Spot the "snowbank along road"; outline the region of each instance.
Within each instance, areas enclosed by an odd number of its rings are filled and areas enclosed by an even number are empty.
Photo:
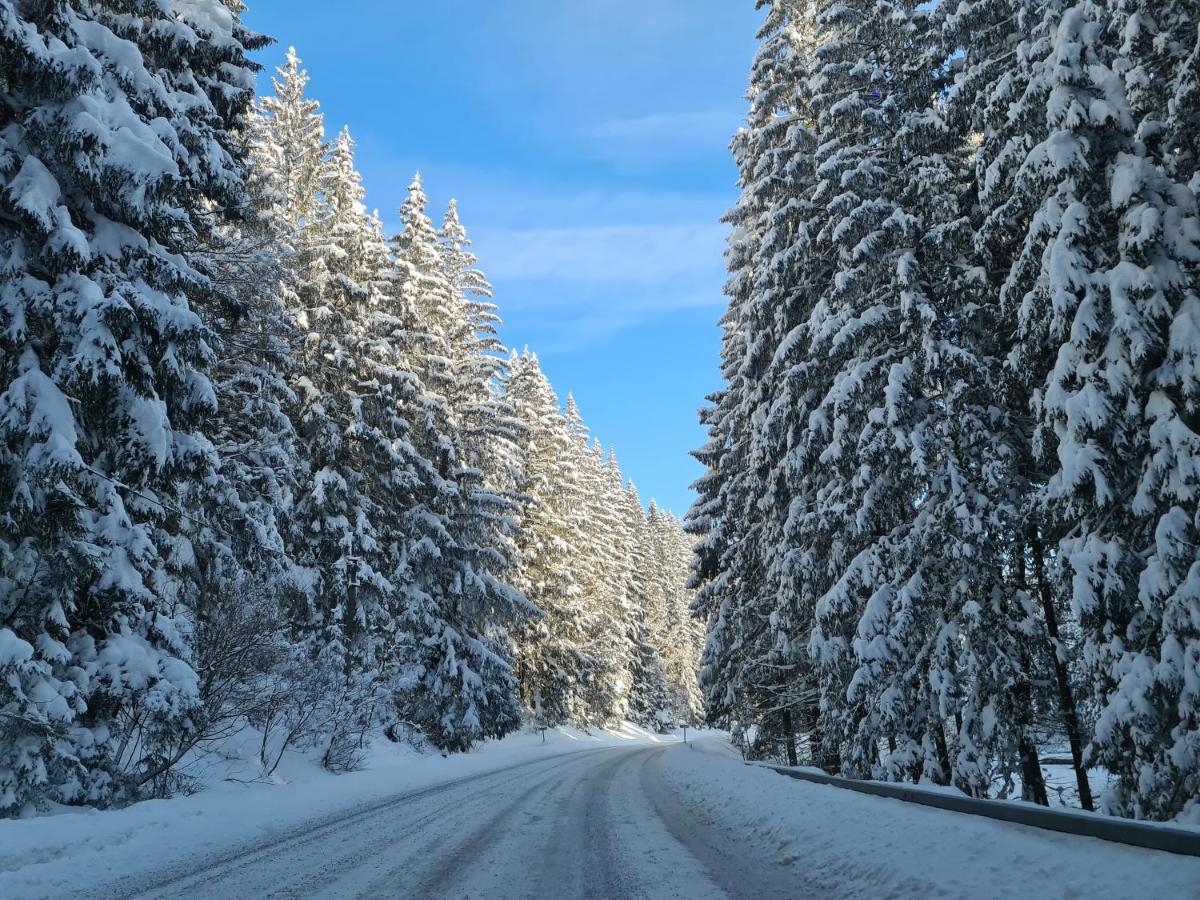
[[[688,898],[1064,897],[1197,897],[1200,893],[1200,860],[1106,843],[799,782],[728,757],[725,743],[701,741],[699,747],[657,744],[583,750],[546,756],[391,795],[303,822],[252,843],[182,854],[156,871],[151,864],[77,894],[84,897],[243,898]]]

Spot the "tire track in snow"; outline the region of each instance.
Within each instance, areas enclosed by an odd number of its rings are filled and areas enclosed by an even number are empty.
[[[574,751],[541,758],[502,769],[479,773],[400,794],[308,823],[266,841],[207,858],[193,859],[176,865],[152,881],[130,879],[112,884],[87,896],[99,898],[137,898],[180,896],[196,897],[215,881],[239,873],[247,876],[262,869],[265,861],[319,842],[331,834],[388,813],[403,805],[433,798],[479,782],[497,778],[510,778],[516,772],[551,763],[557,768],[579,758],[605,752],[612,748],[598,748],[594,750]],[[435,819],[460,799],[448,801],[442,809],[432,812],[413,827]]]

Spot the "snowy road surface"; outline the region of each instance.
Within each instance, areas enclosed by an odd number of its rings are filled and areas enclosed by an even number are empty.
[[[603,898],[646,897],[714,898],[731,896],[794,897],[806,894],[794,871],[782,863],[749,853],[716,827],[697,824],[675,793],[663,787],[658,770],[665,747],[581,751],[429,788],[311,826],[273,843],[141,881],[134,879],[97,895],[196,898],[269,897],[342,897]]]
[[[348,898],[696,898],[872,898],[885,897],[1050,898],[1200,898],[1200,860],[1111,844],[794,781],[731,757],[726,741],[707,737],[694,745],[639,743],[561,752],[562,747],[514,744],[495,753],[415,760],[410,767],[244,791],[138,804],[124,810],[0,823],[0,897]]]

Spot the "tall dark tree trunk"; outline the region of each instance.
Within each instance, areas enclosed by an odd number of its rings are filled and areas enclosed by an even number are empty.
[[[810,749],[810,764],[814,766],[828,770],[824,760],[824,749],[822,745],[823,733],[820,724],[820,715],[819,706],[814,703],[808,710],[809,727],[808,732],[808,745]]]
[[[841,762],[840,745],[835,744],[829,746],[823,752],[823,767],[828,773],[842,775]]]
[[[790,710],[785,709],[782,713],[782,723],[785,734],[785,739],[788,763],[788,765],[793,767],[798,765],[795,731],[793,725],[793,721]]]
[[[941,773],[936,783],[943,785],[949,784],[950,779],[951,765],[945,734],[943,722],[939,719],[933,723],[932,730]]]
[[[1036,747],[1027,735],[1022,735],[1019,744],[1019,749],[1023,786],[1022,799],[1044,806],[1049,806],[1047,792]]]
[[[1035,528],[1030,535],[1030,539],[1036,580],[1052,650],[1060,705],[1066,727],[1079,793],[1081,808],[1090,811],[1095,809],[1082,754],[1082,735],[1065,661],[1061,652],[1062,646],[1060,639],[1056,612],[1050,587],[1046,578],[1044,552],[1040,536]]]
[[[814,764],[828,773],[837,775],[841,773],[841,764],[839,748],[835,745],[825,745],[826,733],[821,724],[819,708],[814,716],[814,722],[810,741],[814,755]]]
[[[1014,702],[1017,708],[1017,722],[1019,730],[1019,742],[1018,746],[1022,783],[1022,799],[1045,806],[1049,805],[1044,778],[1036,745],[1030,733],[1032,717],[1032,689],[1028,675],[1015,688]],[[1017,544],[1016,561],[1016,583],[1022,591],[1028,591],[1025,542],[1022,538]],[[1022,643],[1020,657],[1023,669],[1028,674],[1031,670],[1031,662],[1027,647]]]

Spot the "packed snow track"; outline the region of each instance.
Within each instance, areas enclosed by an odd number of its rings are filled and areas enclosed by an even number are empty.
[[[737,843],[716,823],[695,818],[681,796],[656,777],[663,753],[685,751],[677,747],[608,748],[564,754],[407,793],[311,824],[267,844],[110,886],[95,897],[200,898],[265,897],[345,898],[456,897],[486,898],[781,897],[811,896],[797,880],[796,870],[756,854],[748,839]]]
[[[349,775],[297,779],[286,784],[215,788],[209,792],[104,812],[75,811],[25,820],[0,820],[0,896],[5,900],[152,898],[489,898],[777,898],[857,900],[923,897],[1059,900],[1063,897],[1103,897],[1107,900],[1197,900],[1200,859],[1070,835],[788,779],[760,766],[745,765],[724,737],[713,732],[685,745],[677,738],[626,732],[604,736],[552,731],[546,744],[528,733],[456,756],[419,755]]]

